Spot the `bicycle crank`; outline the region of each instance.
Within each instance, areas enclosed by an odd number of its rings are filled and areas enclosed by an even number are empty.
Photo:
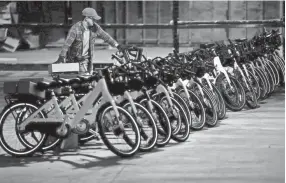
[[[72,133],[75,133],[79,135],[83,135],[87,133],[91,127],[91,125],[90,125],[88,120],[84,119],[82,119],[75,127],[72,131],[74,132]]]
[[[62,125],[56,129],[56,135],[60,138],[67,138],[71,132],[71,128],[69,124],[65,124],[63,125]]]

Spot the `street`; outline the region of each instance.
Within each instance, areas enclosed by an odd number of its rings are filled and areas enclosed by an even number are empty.
[[[181,182],[210,183],[216,182],[223,183],[281,183],[285,181],[285,90],[281,89],[269,98],[261,102],[259,108],[252,110],[245,109],[239,112],[227,112],[227,118],[219,122],[218,126],[214,128],[206,128],[202,131],[192,132],[187,142],[178,144],[173,141],[166,147],[162,148],[155,148],[152,152],[146,153],[139,153],[132,158],[126,159],[119,158],[108,150],[103,144],[93,141],[82,147],[76,152],[64,152],[57,156],[50,152],[40,157],[20,158],[14,158],[7,155],[0,149],[0,182],[3,183],[81,183],[90,182],[99,183],[124,183],[128,182],[133,183],[177,183]],[[0,111],[5,105],[3,91],[3,82],[19,78],[30,77],[48,77],[48,72],[26,71],[19,72],[9,71],[0,71]]]

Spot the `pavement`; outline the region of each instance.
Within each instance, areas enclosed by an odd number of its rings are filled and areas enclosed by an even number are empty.
[[[52,183],[56,182],[65,183],[88,183],[92,182],[109,183],[184,183],[263,183],[279,183],[285,182],[285,90],[283,89],[270,96],[271,97],[260,103],[260,107],[256,109],[252,110],[245,109],[239,112],[227,112],[227,118],[219,122],[218,126],[214,128],[205,128],[204,130],[196,132],[191,132],[189,139],[184,143],[177,143],[172,140],[167,147],[154,149],[151,153],[139,153],[132,158],[126,159],[119,158],[112,153],[100,142],[93,141],[87,144],[76,152],[67,152],[63,153],[59,156],[55,155],[51,152],[47,152],[44,156],[39,157],[21,158],[13,158],[0,151],[0,183]],[[2,90],[4,81],[25,77],[40,77],[47,76],[47,72],[42,71],[32,72],[2,71],[0,74],[0,111],[5,106]]]
[[[3,52],[0,53],[0,71],[15,70],[28,70],[30,71],[41,70],[45,71],[48,70],[48,65],[56,61],[61,50],[61,48],[47,48],[49,49],[33,50],[21,51],[17,51],[13,53]],[[96,59],[93,64],[99,64],[114,63],[111,59],[111,54],[116,52],[116,49],[104,49],[100,47],[96,49],[94,54]],[[166,56],[170,53],[172,53],[172,47],[143,47],[143,54],[148,57]],[[180,48],[180,52],[192,51],[192,48],[184,47],[185,48]]]

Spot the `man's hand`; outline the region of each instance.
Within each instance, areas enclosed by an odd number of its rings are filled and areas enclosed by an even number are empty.
[[[93,75],[93,71],[90,71],[86,74],[89,75]]]
[[[124,45],[119,44],[117,47],[117,48],[120,52],[124,51],[127,47]]]
[[[55,63],[54,61],[54,64],[62,63],[65,63],[65,58],[61,56],[60,55],[58,59]]]

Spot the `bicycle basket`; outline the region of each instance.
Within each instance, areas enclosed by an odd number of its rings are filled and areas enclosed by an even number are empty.
[[[129,89],[138,91],[142,89],[144,83],[143,82],[143,81],[136,78],[133,78],[129,80],[127,84]]]
[[[198,67],[196,68],[196,72],[195,76],[200,78],[203,77],[206,72],[206,68],[204,67]]]
[[[144,80],[144,85],[148,88],[154,88],[157,84],[158,81],[156,77],[154,76],[147,76]]]
[[[117,95],[123,95],[126,89],[126,84],[123,82],[113,81],[115,82],[107,82],[107,86],[109,91],[111,94],[116,96]]]
[[[163,72],[162,75],[162,81],[167,84],[169,85],[173,85],[173,83],[176,79],[176,76],[174,74],[170,73]]]

